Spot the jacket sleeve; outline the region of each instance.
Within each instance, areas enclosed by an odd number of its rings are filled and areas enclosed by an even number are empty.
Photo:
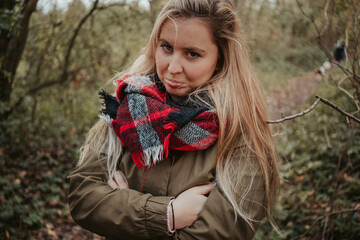
[[[134,190],[128,189],[118,189],[114,190],[107,184],[106,169],[106,159],[100,160],[94,157],[88,159],[73,171],[68,177],[69,183],[68,200],[71,214],[75,222],[84,228],[103,236],[116,239],[140,239],[163,238],[169,238],[166,213],[168,203],[172,197],[162,196],[153,196],[150,194],[144,194]]]
[[[236,222],[233,209],[218,189],[214,189],[210,194],[199,217],[192,226],[176,231],[176,232],[172,239],[181,240],[185,239],[190,240],[194,239],[201,240],[214,240],[221,239],[244,240],[248,240],[253,238],[256,230],[264,216],[264,211],[262,207],[251,204],[248,204],[251,208],[252,213],[258,222],[253,222],[253,230],[242,218],[238,217]]]
[[[242,208],[243,212],[254,221],[252,221],[253,227],[252,227],[242,218],[238,215],[236,222],[233,208],[219,188],[216,188],[211,191],[198,219],[190,226],[176,231],[176,232],[172,239],[181,240],[185,239],[190,240],[194,239],[201,240],[215,240],[220,239],[243,240],[248,240],[253,238],[256,230],[265,216],[264,200],[265,192],[262,175],[257,164],[256,158],[252,156],[252,159],[247,164],[245,163],[239,172],[242,172],[241,178],[242,186],[238,188],[238,196],[242,196],[240,201],[243,203]]]

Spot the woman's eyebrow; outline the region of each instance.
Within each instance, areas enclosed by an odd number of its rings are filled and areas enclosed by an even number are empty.
[[[196,47],[185,47],[184,49],[187,51],[192,51],[201,53],[205,53],[206,51],[200,48]],[[166,39],[160,38],[158,41],[164,44],[168,44],[171,45]]]
[[[188,48],[184,48],[188,51],[192,51],[201,53],[205,53],[206,51],[202,49],[195,47],[190,47]]]
[[[166,40],[162,38],[161,38],[157,41],[168,44],[170,43]]]

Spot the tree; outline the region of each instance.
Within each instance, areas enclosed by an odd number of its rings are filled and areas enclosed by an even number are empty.
[[[9,105],[12,89],[17,67],[18,67],[26,43],[31,15],[35,11],[38,0],[25,0],[21,1],[11,0],[2,0],[0,3],[0,12],[2,16],[0,19],[0,79],[1,86],[0,91],[0,100],[2,104],[0,107],[0,121],[7,119],[11,112]]]

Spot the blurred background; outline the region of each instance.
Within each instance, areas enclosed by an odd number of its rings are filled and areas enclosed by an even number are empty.
[[[157,14],[166,0],[0,0],[0,171],[0,239],[103,239],[82,229],[71,220],[66,200],[68,184],[65,177],[76,166],[80,147],[89,129],[97,120],[101,105],[97,93],[101,89],[113,92],[114,88],[109,79],[117,72],[130,65],[146,44]],[[243,32],[247,40],[253,66],[268,96],[269,114],[271,119],[280,119],[287,115],[304,111],[316,100],[315,94],[327,99],[356,118],[360,118],[359,110],[360,82],[359,68],[360,16],[360,2],[355,0],[234,0],[241,20]],[[345,116],[322,102],[307,115],[272,126],[281,162],[281,191],[274,217],[283,235],[278,234],[266,223],[262,224],[256,234],[256,239],[360,239],[360,125],[357,121]]]

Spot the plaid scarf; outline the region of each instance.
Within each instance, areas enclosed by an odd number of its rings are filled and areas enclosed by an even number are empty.
[[[190,101],[182,101],[175,103],[166,100],[166,93],[165,88],[160,81],[157,81],[149,77],[137,75],[128,75],[114,82],[118,85],[116,94],[116,98],[103,91],[99,93],[104,100],[104,107],[101,117],[107,121],[113,128],[115,133],[125,147],[130,150],[131,156],[138,169],[147,166],[151,166],[162,160],[164,156],[168,158],[169,149],[180,151],[193,151],[206,149],[210,146],[217,140],[219,129],[219,125],[217,116],[215,112],[203,107],[198,106]]]

